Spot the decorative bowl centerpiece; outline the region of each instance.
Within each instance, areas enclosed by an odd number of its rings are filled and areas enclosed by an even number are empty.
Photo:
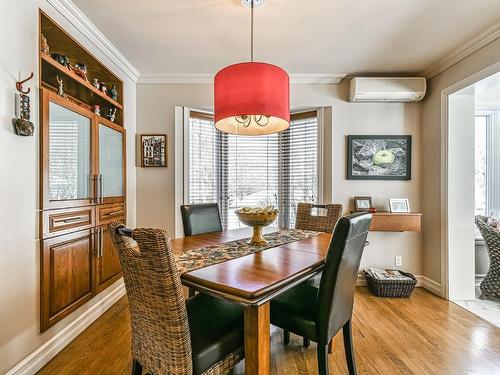
[[[263,246],[269,242],[263,238],[262,232],[262,228],[271,224],[276,219],[279,212],[272,206],[268,206],[264,208],[255,208],[245,207],[235,211],[236,214],[241,222],[246,225],[253,227],[253,236],[249,243],[250,245]]]

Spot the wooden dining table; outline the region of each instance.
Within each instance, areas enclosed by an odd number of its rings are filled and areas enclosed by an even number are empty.
[[[270,368],[270,300],[322,270],[332,234],[322,233],[305,239],[285,244],[233,259],[194,270],[184,273],[181,278],[183,285],[198,291],[239,305],[244,308],[244,329],[245,375],[268,375]],[[194,249],[251,237],[251,227],[220,232],[216,232],[175,239],[172,243],[176,254]],[[269,233],[280,230],[278,228],[266,227],[263,233]]]

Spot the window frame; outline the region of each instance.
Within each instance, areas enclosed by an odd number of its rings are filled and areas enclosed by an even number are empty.
[[[295,117],[299,117],[311,113],[315,113],[316,120],[317,142],[317,204],[323,204],[323,167],[324,163],[323,159],[324,141],[323,136],[324,132],[323,127],[323,108],[310,108],[291,112],[291,121]],[[190,179],[189,168],[190,164],[189,153],[190,134],[189,130],[192,113],[205,116],[213,120],[213,113],[206,110],[195,108],[188,108],[184,107],[183,146],[183,200],[184,204],[190,204],[189,199],[189,183]],[[220,186],[218,187],[219,195],[219,201],[217,202],[221,207],[222,200],[228,198],[223,196],[225,190],[222,184],[222,179],[219,175],[218,181]],[[221,219],[223,223],[227,223],[227,214],[220,206]],[[278,194],[282,194],[281,187],[283,184],[278,181]],[[279,140],[280,145],[278,147],[282,150],[282,136]],[[279,152],[279,166],[282,162],[282,156]],[[228,163],[221,163],[219,167],[221,168]],[[280,173],[278,177],[279,181],[283,178]],[[220,143],[221,145],[224,141],[224,134]],[[289,224],[280,220],[280,224]],[[220,175],[223,175],[222,171],[218,171]],[[279,215],[284,217],[288,215]],[[221,149],[221,156],[223,154]]]

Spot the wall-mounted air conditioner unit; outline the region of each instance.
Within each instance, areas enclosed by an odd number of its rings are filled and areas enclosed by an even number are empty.
[[[413,102],[422,100],[426,92],[426,79],[423,77],[353,77],[350,82],[350,92],[349,101],[354,102]]]

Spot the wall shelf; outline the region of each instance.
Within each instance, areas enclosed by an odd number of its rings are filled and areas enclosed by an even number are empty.
[[[409,231],[414,232],[421,232],[422,213],[400,213],[382,212],[372,213],[373,216],[372,223],[370,227],[370,231],[399,232]]]

